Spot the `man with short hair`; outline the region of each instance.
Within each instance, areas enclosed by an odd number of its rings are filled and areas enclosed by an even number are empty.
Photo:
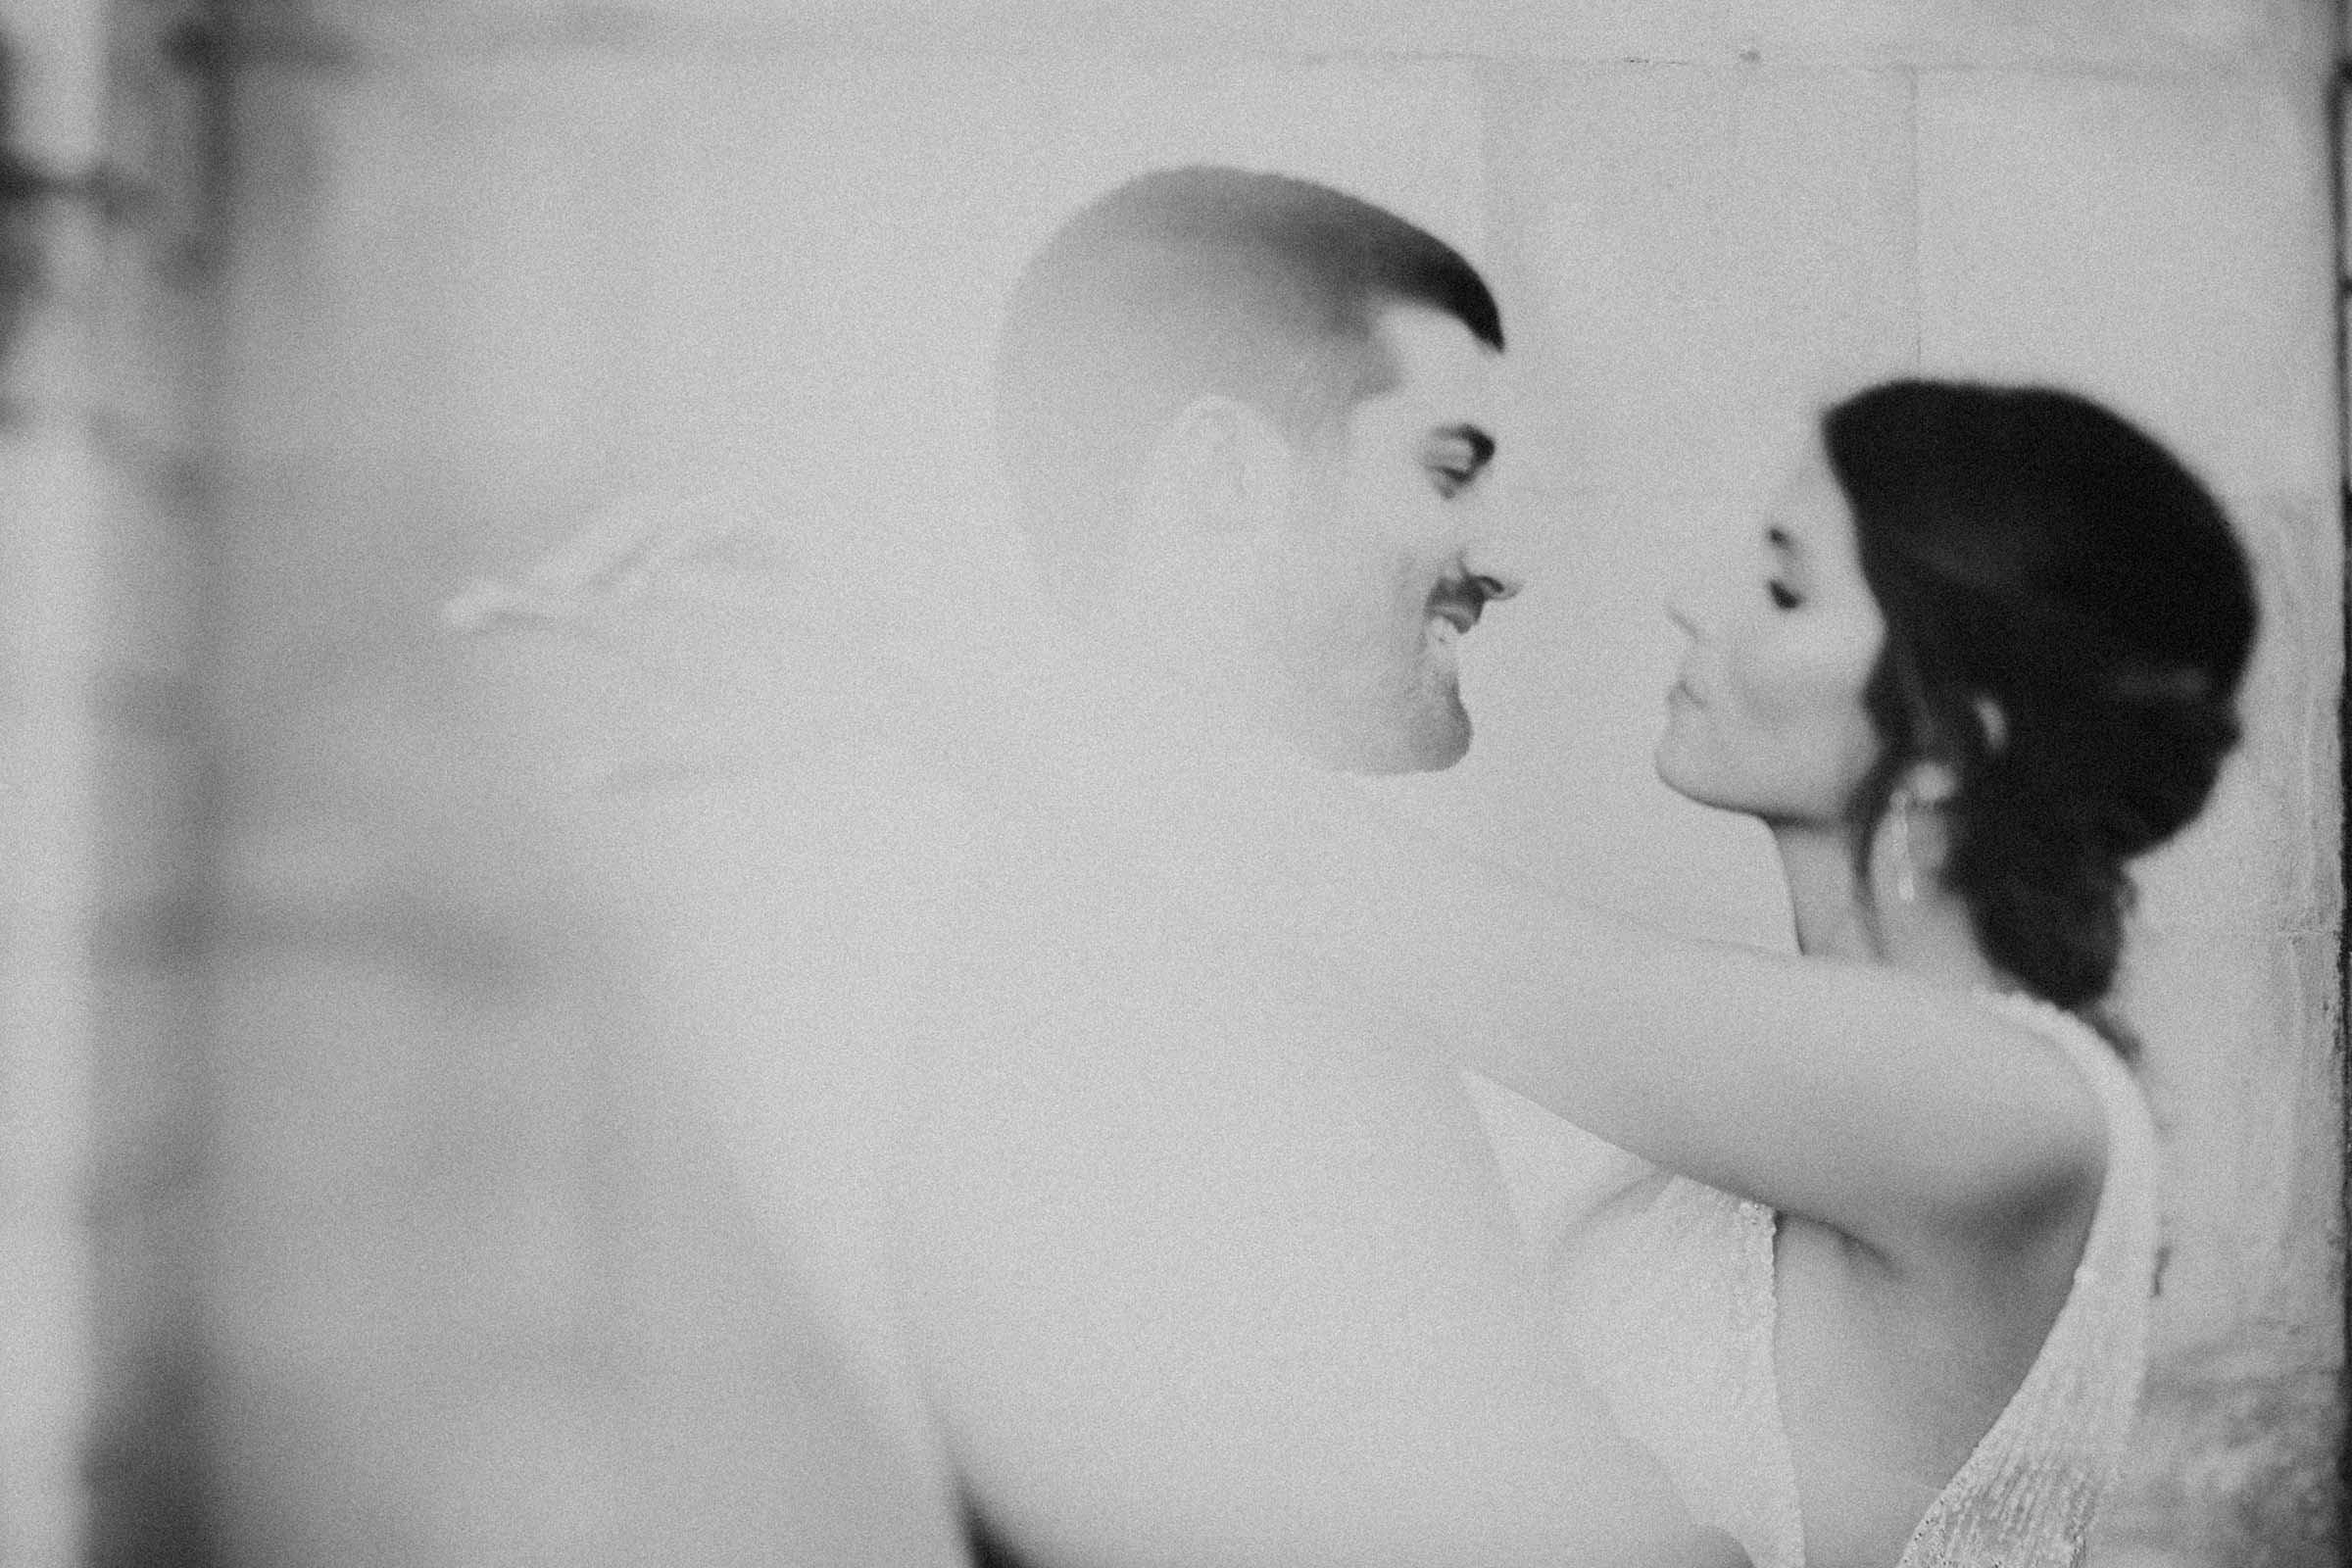
[[[1197,168],[1143,176],[1086,209],[1040,255],[1014,293],[1000,362],[1000,432],[1043,579],[1031,664],[1009,706],[1043,719],[984,785],[989,835],[943,883],[919,939],[927,956],[899,999],[909,1087],[897,1270],[908,1373],[984,1561],[1046,1564],[1680,1564],[1738,1560],[1692,1527],[1656,1468],[1612,1431],[1536,1298],[1475,1117],[1414,1018],[1372,1004],[1303,939],[1279,940],[1286,892],[1366,826],[1362,801],[1336,775],[1447,767],[1469,745],[1456,645],[1515,581],[1489,554],[1483,490],[1496,447],[1491,370],[1504,339],[1492,297],[1466,261],[1403,220],[1334,191],[1275,175]]]
[[[1517,584],[1481,561],[1484,476],[1494,452],[1491,363],[1504,348],[1498,310],[1479,273],[1444,243],[1393,215],[1332,189],[1278,175],[1196,168],[1146,174],[1095,203],[1062,228],[1023,274],[1008,312],[998,364],[1000,445],[1048,590],[1115,632],[1121,616],[1100,612],[1104,592],[1126,590],[1118,609],[1161,646],[1237,637],[1248,656],[1191,670],[1327,767],[1369,773],[1450,766],[1468,748],[1471,724],[1460,698],[1453,641]]]

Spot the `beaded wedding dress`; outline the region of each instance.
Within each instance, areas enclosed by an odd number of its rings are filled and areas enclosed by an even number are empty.
[[[1625,1431],[1659,1456],[1695,1516],[1736,1536],[1758,1568],[1803,1568],[1803,1539],[1795,1477],[1775,1376],[1774,1213],[1766,1207],[1653,1168],[1565,1232],[1552,1251],[1550,1283],[1571,1320],[1588,1372]],[[1923,1516],[1895,1568],[2071,1568],[2082,1559],[2095,1510],[2118,1466],[2143,1376],[2157,1239],[2155,1137],[2142,1095],[2110,1047],[2078,1019],[2033,999],[1987,996],[1982,1000],[2062,1048],[2095,1089],[2109,1127],[2107,1174],[2071,1292],[2017,1394]]]

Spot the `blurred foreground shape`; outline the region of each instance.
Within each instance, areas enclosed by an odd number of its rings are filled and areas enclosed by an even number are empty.
[[[0,840],[13,873],[0,929],[1,1556],[14,1565],[925,1562],[948,1552],[795,1274],[824,1244],[740,1180],[719,1081],[820,1094],[841,1028],[818,982],[838,953],[720,1001],[698,987],[753,908],[820,939],[841,844],[789,841],[889,804],[848,799],[634,865],[575,807],[596,781],[674,801],[775,746],[758,693],[777,673],[849,694],[833,719],[855,741],[860,672],[829,663],[823,614],[901,628],[939,658],[1019,628],[939,637],[999,566],[985,375],[996,311],[1019,262],[1071,206],[1145,166],[1209,159],[1274,167],[1361,190],[1468,248],[1499,282],[1522,386],[1516,494],[1548,527],[1533,587],[1478,652],[1479,748],[1452,775],[1398,786],[1402,803],[1547,879],[1714,934],[1781,940],[1762,847],[1659,798],[1644,762],[1672,636],[1655,608],[1678,563],[1769,487],[1802,412],[1855,377],[1906,369],[2065,377],[2143,417],[2215,482],[2262,561],[2265,621],[2242,754],[2212,818],[2149,872],[2126,1006],[2144,1034],[2174,1163],[2173,1237],[2143,1445],[2094,1560],[2112,1568],[2336,1562],[2342,1416],[2341,481],[2330,87],[2342,18],[2327,0],[1609,4],[1589,0],[1379,0],[1339,11],[1244,3],[433,0],[24,0],[6,7],[12,127],[36,169],[109,178],[34,208],[41,264],[7,364]],[[511,665],[441,619],[473,581],[513,581],[616,500],[709,494],[762,520],[787,566],[823,576],[812,640],[767,642],[757,595],[681,646],[644,613]],[[730,1079],[695,1073],[669,1033],[700,1006],[714,1037],[768,1015],[800,1019]],[[1536,1203],[1566,1179],[1552,1129],[1496,1107],[1505,1167]],[[787,883],[766,906],[727,881],[764,866]],[[811,1102],[806,1136],[855,1139]]]

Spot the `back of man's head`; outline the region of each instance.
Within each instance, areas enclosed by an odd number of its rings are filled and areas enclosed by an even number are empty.
[[[1197,398],[1221,394],[1254,406],[1298,445],[1335,426],[1356,401],[1383,389],[1392,375],[1373,335],[1382,309],[1424,305],[1459,318],[1478,339],[1499,351],[1504,340],[1495,302],[1476,270],[1448,245],[1391,213],[1327,187],[1282,175],[1204,166],[1147,173],[1099,198],[1066,222],[1024,271],[1010,302],[996,368],[999,444],[1026,530],[1042,562],[1054,569],[1113,559],[1124,546],[1136,475],[1163,427]]]

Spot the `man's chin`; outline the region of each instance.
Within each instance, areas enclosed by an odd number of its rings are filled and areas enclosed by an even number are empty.
[[[1327,769],[1365,775],[1393,775],[1443,770],[1456,764],[1468,752],[1472,737],[1471,718],[1452,682],[1429,681],[1404,692],[1393,687],[1373,692],[1326,693],[1320,701],[1298,700],[1276,717],[1275,727],[1311,760]]]
[[[1424,748],[1410,771],[1438,771],[1449,768],[1464,759],[1469,751],[1472,737],[1471,727],[1466,715],[1457,725],[1453,725]]]
[[[1466,756],[1472,740],[1472,727],[1467,713],[1457,710],[1449,714],[1426,715],[1417,723],[1396,727],[1354,748],[1352,758],[1341,764],[1347,771],[1387,776],[1439,771],[1451,767]]]

